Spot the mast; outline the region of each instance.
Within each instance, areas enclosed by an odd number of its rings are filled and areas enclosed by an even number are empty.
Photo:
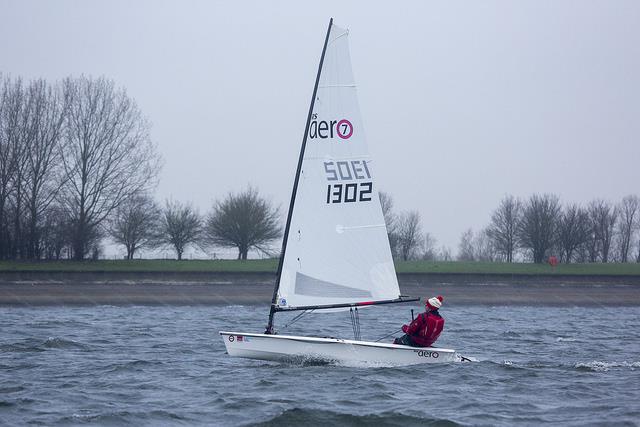
[[[267,334],[273,334],[273,318],[276,311],[275,307],[277,302],[277,296],[280,283],[284,259],[286,251],[287,243],[294,206],[306,145],[309,129],[317,92],[326,50],[333,20],[331,17],[328,27],[326,35],[320,60],[312,97],[310,105],[300,152],[289,208],[284,234],[280,258],[278,266],[276,281],[272,298],[268,322],[265,332]]]

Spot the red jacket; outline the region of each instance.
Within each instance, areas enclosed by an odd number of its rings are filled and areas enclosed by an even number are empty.
[[[403,325],[402,330],[411,337],[412,341],[418,346],[425,347],[431,346],[438,338],[442,331],[444,326],[444,318],[441,317],[437,311],[429,311],[424,313],[419,314],[417,318],[408,325]]]

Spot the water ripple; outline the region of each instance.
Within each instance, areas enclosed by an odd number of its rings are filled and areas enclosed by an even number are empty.
[[[73,425],[307,425],[534,425],[544,423],[570,425],[595,423],[625,425],[640,419],[640,340],[640,308],[602,308],[598,314],[609,319],[605,325],[584,308],[502,307],[493,309],[459,306],[443,310],[447,325],[438,345],[455,348],[476,362],[402,367],[340,366],[307,360],[278,363],[229,358],[217,330],[230,329],[258,331],[264,324],[267,307],[93,307],[4,308],[0,347],[0,424]],[[350,337],[351,327],[344,313],[313,314],[283,332]],[[385,307],[361,311],[362,333],[375,338],[388,334],[411,317],[407,309]],[[277,325],[286,323],[288,314],[282,314]]]

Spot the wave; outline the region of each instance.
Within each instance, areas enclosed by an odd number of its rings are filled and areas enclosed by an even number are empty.
[[[31,338],[16,342],[3,344],[0,345],[0,352],[18,352],[16,353],[41,352],[53,349],[73,349],[88,350],[90,346],[71,340],[58,337],[48,337],[44,342],[34,338]]]
[[[376,368],[402,368],[407,366],[399,363],[388,362],[370,361],[337,361],[332,363],[333,365],[346,368],[356,368],[354,369],[363,368],[369,369]]]
[[[518,375],[524,375],[532,377],[537,375],[536,371],[542,369],[546,369],[552,367],[543,362],[537,361],[528,361],[524,362],[520,361],[515,361],[506,359],[500,362],[486,361],[492,363],[505,370],[509,372],[514,371],[520,371],[524,373]]]
[[[388,426],[440,426],[444,427],[461,425],[451,420],[426,417],[411,416],[403,414],[392,412],[377,414],[357,415],[316,409],[294,408],[285,411],[266,421],[250,425],[263,426],[279,426],[316,425],[365,425]]]
[[[109,373],[120,372],[130,372],[143,371],[146,367],[151,366],[161,366],[166,363],[163,361],[137,360],[125,360],[121,361],[118,361],[104,366],[105,372]]]
[[[422,364],[409,365],[399,362],[367,360],[334,360],[323,358],[314,357],[314,356],[293,355],[283,360],[275,362],[282,366],[301,368],[317,366],[324,366],[328,365],[345,368],[364,369],[369,369],[382,368],[387,369],[398,368],[403,369],[410,365],[414,369]],[[471,356],[465,356],[455,353],[455,359],[450,362],[453,363],[479,362],[480,360]],[[448,363],[436,363],[440,366],[450,364]],[[433,370],[433,364],[423,364],[430,365]]]
[[[334,360],[323,358],[319,358],[311,356],[300,356],[291,356],[283,360],[276,362],[279,365],[285,367],[298,368],[302,368],[320,366],[332,366],[344,368],[364,369],[383,368],[387,369],[392,368],[403,368],[407,365],[390,362],[369,361],[359,360]],[[270,363],[265,366],[272,366]]]
[[[575,369],[579,371],[598,372],[605,372],[616,369],[627,369],[634,371],[640,368],[640,361],[620,361],[616,362],[612,361],[596,361],[569,363],[560,361],[556,363],[549,361],[538,360],[516,361],[506,359],[501,361],[484,360],[484,362],[490,363],[507,370],[519,370],[530,371],[532,375],[537,375],[536,372],[556,369],[567,370]]]
[[[159,422],[172,422],[189,421],[189,419],[174,413],[162,410],[155,410],[147,412],[137,412],[121,411],[98,414],[82,414],[74,413],[70,416],[65,416],[58,421],[63,424],[72,423],[80,423],[115,424],[124,423],[141,422],[147,424],[152,421]]]
[[[22,385],[18,385],[16,386],[0,386],[0,394],[8,394],[20,392],[25,390],[25,387],[21,386]]]
[[[50,349],[88,349],[88,346],[78,342],[68,339],[61,338],[57,337],[49,337],[43,344],[44,347]]]
[[[606,372],[614,368],[628,368],[631,370],[635,370],[636,368],[640,368],[640,362],[630,362],[626,361],[618,362],[594,361],[588,362],[580,362],[575,364],[575,368],[579,370],[589,371],[594,372]]]

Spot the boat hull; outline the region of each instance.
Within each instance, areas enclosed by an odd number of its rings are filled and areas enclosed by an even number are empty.
[[[431,363],[449,363],[461,360],[454,350],[434,347],[420,348],[393,344],[350,340],[334,338],[322,338],[280,335],[270,335],[220,331],[223,340],[229,356],[272,361],[313,361],[346,364],[369,365],[387,365],[398,366]]]

